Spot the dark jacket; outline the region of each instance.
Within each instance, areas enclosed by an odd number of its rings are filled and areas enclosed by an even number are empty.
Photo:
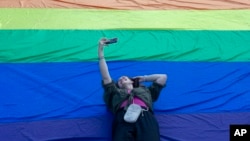
[[[153,111],[153,108],[152,103],[157,100],[162,89],[165,85],[163,86],[159,84],[154,82],[148,87],[141,86],[132,90],[130,94],[124,89],[121,89],[117,87],[114,81],[111,82],[111,83],[104,85],[102,81],[102,83],[104,90],[104,101],[106,104],[109,110],[113,112],[113,113],[117,113],[115,112],[118,111],[123,101],[128,100],[130,101],[127,103],[131,103],[134,96],[138,97],[139,98],[144,101],[151,111]]]

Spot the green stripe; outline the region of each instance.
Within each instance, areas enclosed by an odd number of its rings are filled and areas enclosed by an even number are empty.
[[[0,30],[0,62],[67,62],[90,61],[96,61],[97,55],[97,43],[100,37],[119,37],[118,43],[111,45],[105,49],[105,55],[108,60],[141,60],[145,61],[149,60],[158,61],[222,61],[250,61],[250,31],[210,31],[206,30],[202,31],[197,30],[183,31],[161,30]]]
[[[202,30],[250,30],[250,10],[93,10],[71,9],[26,9],[22,8],[18,9],[6,9],[2,8],[0,11],[0,29],[69,29],[167,29]]]

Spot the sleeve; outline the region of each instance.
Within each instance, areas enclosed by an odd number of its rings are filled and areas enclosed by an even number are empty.
[[[115,83],[112,79],[112,82],[107,84],[104,84],[102,80],[102,84],[104,91],[104,96],[103,94],[104,101],[106,105],[109,110],[112,110],[112,100],[114,95],[118,92],[118,88],[117,88]]]
[[[166,85],[162,85],[155,82],[153,82],[153,84],[148,87],[151,94],[152,100],[153,102],[157,100],[159,96],[161,91],[165,86]]]

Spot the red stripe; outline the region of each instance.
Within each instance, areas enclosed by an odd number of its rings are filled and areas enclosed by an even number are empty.
[[[246,0],[229,0],[231,1],[219,0],[214,1],[208,0],[196,1],[192,0],[184,1],[173,0],[169,1],[163,0],[149,0],[145,1],[139,0],[133,0],[133,2],[126,1],[110,0],[105,0],[105,2],[102,1],[104,0],[77,0],[79,1],[71,0],[52,0],[34,1],[12,0],[13,1],[6,0],[1,0],[0,3],[0,8],[72,8],[99,9],[117,9],[136,10],[140,9],[147,10],[158,10],[162,9],[163,10],[171,9],[188,10],[186,9],[195,10],[203,10],[226,9],[250,9],[250,1]]]

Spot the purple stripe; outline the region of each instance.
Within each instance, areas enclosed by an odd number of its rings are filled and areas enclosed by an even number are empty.
[[[105,115],[96,117],[88,118],[76,119],[54,120],[37,121],[33,122],[28,122],[8,123],[0,124],[0,140],[7,141],[31,141],[29,140],[38,141],[55,141],[59,140],[68,141],[110,141],[112,117],[109,113]],[[198,114],[157,114],[156,117],[159,122],[161,135],[161,141],[204,141],[219,140],[224,141],[229,140],[229,124],[250,124],[250,112],[245,113],[220,113]]]
[[[112,117],[109,113],[108,115],[89,118],[76,119],[54,120],[49,120],[29,122],[7,123],[0,124],[0,141],[47,141],[62,140],[75,141],[73,140],[99,141],[110,140],[111,128]]]
[[[160,128],[161,136],[162,137],[161,141],[229,141],[229,132],[230,134],[229,128],[230,124],[250,124],[250,112],[245,112],[247,113],[218,113],[196,114],[180,114],[168,115],[164,114],[160,115],[157,115],[157,118],[160,124]]]

